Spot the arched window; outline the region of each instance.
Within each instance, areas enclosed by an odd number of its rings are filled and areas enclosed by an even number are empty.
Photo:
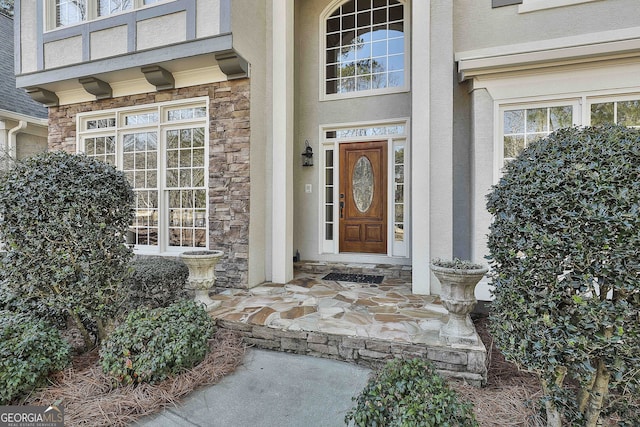
[[[342,3],[325,18],[325,76],[325,95],[340,94],[383,90],[392,91],[405,88],[407,77],[406,71],[405,8],[404,2],[396,0],[351,0]]]

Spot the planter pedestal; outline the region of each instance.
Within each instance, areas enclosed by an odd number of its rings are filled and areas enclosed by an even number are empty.
[[[181,259],[189,269],[189,276],[188,283],[186,287],[189,290],[195,291],[195,301],[204,304],[207,311],[214,309],[221,304],[220,301],[214,301],[209,296],[209,292],[213,289],[215,282],[215,267],[219,260],[224,255],[223,251],[217,250],[202,250],[200,251],[191,251],[185,252],[180,255]]]
[[[477,302],[475,295],[475,287],[488,270],[487,268],[475,269],[459,269],[436,266],[432,264],[431,269],[441,285],[441,298],[443,305],[449,312],[449,322],[440,328],[440,337],[450,343],[469,344],[478,344],[478,337],[470,315]]]

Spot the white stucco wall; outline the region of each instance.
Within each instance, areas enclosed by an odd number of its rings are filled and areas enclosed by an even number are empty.
[[[325,8],[330,4],[330,0],[295,1],[295,122],[293,162],[294,184],[294,251],[298,249],[303,260],[338,260],[340,256],[319,253],[319,199],[320,155],[319,136],[320,126],[407,118],[411,116],[411,96],[409,92],[335,100],[320,101],[320,88],[324,83],[320,83],[322,65],[320,61],[320,17]],[[315,167],[303,167],[301,154],[307,139],[313,150]],[[362,261],[377,262],[384,262],[385,257],[361,256]],[[409,260],[394,260],[386,258],[386,262],[409,263]],[[311,185],[312,193],[305,193],[305,185]]]
[[[454,70],[452,61],[453,53],[453,8],[450,1],[442,0],[433,0],[431,4],[430,59],[430,99],[431,103],[430,114],[430,173],[431,177],[430,194],[430,258],[451,258],[453,254],[453,97],[453,82]],[[431,280],[430,293],[439,293],[440,289],[438,280]],[[431,260],[415,260],[415,264],[427,262]]]
[[[234,34],[234,49],[250,63],[251,75],[251,98],[250,102],[251,118],[250,178],[251,182],[249,240],[249,286],[253,286],[262,282],[271,276],[271,256],[267,246],[270,241],[271,203],[270,168],[270,158],[271,146],[268,105],[272,102],[271,85],[267,84],[271,75],[269,58],[271,53],[270,34],[271,29],[270,2],[256,2],[252,0],[234,0],[232,4],[232,26]]]
[[[220,0],[198,0],[197,3],[196,30],[196,37],[201,38],[215,35],[220,33]],[[263,2],[253,2],[252,5],[254,5],[257,10],[263,9]],[[253,21],[248,15],[246,21],[238,22],[238,26],[244,23],[253,22],[258,23],[261,21]],[[254,7],[246,8],[241,12],[250,12],[250,14],[255,14]],[[262,25],[254,30],[258,31]]]
[[[54,68],[66,65],[78,63],[82,62],[82,36],[77,36],[47,43],[44,46],[44,62],[45,68]]]
[[[104,30],[92,32],[90,35],[90,51],[91,59],[97,59],[127,53],[127,45],[128,38],[126,25],[122,25]]]
[[[591,95],[610,96],[640,91],[637,75],[637,59],[621,57],[617,60],[614,50],[607,58],[606,45],[594,50],[588,45],[603,41],[599,34],[615,39],[617,33],[624,42],[626,34],[637,33],[640,11],[637,2],[632,0],[617,0],[597,1],[519,14],[517,5],[493,9],[486,3],[459,0],[455,3],[454,18],[455,26],[454,45],[457,57],[478,58],[512,54],[505,61],[524,61],[511,71],[507,66],[494,74],[488,69],[464,82],[459,83],[458,90],[469,90],[470,104],[456,103],[457,112],[469,107],[471,114],[469,125],[470,133],[470,238],[471,258],[480,261],[488,252],[486,245],[491,217],[486,210],[486,196],[497,179],[498,171],[496,145],[499,138],[499,106],[516,102],[521,103],[544,102],[560,99],[571,99],[584,105],[583,97]],[[545,53],[564,48],[564,44],[572,49],[577,45],[583,56],[575,58],[566,57],[561,54],[545,63],[540,60],[525,63],[531,51],[540,58],[554,55]],[[491,299],[486,280],[476,290],[477,299]],[[579,64],[589,60],[589,48],[600,55],[597,62]],[[589,114],[583,106],[582,115]]]
[[[36,71],[37,67],[37,20],[35,19],[36,11],[36,2],[32,1],[20,1],[20,13],[21,19],[19,24],[21,40],[19,48],[20,50],[20,58],[21,72],[26,73]]]
[[[137,22],[137,49],[140,50],[169,45],[169,44],[178,43],[186,40],[186,12],[179,12]]]
[[[640,8],[637,0],[614,0],[598,1],[526,13],[518,13],[518,5],[492,9],[489,1],[465,0],[454,0],[455,50],[462,51],[570,36],[638,26],[640,19]]]

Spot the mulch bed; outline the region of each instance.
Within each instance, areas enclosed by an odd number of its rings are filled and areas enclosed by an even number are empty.
[[[144,383],[134,386],[116,387],[110,378],[105,375],[99,366],[97,350],[75,357],[72,367],[52,377],[53,384],[31,396],[25,403],[32,405],[48,405],[61,398],[65,413],[65,426],[128,426],[138,419],[158,412],[165,407],[176,405],[179,401],[197,388],[217,383],[225,376],[233,372],[243,361],[245,349],[240,337],[232,332],[220,329],[210,342],[211,349],[203,361],[194,368],[175,377],[153,385]]]
[[[22,403],[44,406],[61,399],[65,410],[65,426],[128,426],[142,417],[156,413],[169,406],[178,405],[181,399],[200,387],[215,384],[242,364],[246,348],[239,336],[228,330],[220,329],[210,342],[211,350],[203,361],[191,370],[155,385],[143,384],[136,386],[117,387],[99,368],[97,350],[74,357],[72,368],[51,377],[52,385],[35,393]],[[517,366],[505,360],[487,330],[488,318],[480,317],[473,320],[487,351],[488,382],[485,388],[478,388],[462,382],[451,380],[450,384],[462,398],[473,403],[476,417],[481,427],[507,426],[530,427],[542,427],[546,425],[538,403],[542,395],[540,383],[535,375],[519,370]]]
[[[535,375],[519,370],[517,366],[507,361],[496,347],[487,329],[488,318],[479,316],[474,322],[477,330],[487,350],[488,379],[486,387],[480,389],[458,381],[451,381],[450,385],[465,399],[473,403],[475,415],[481,427],[499,426],[504,427],[510,426],[527,427],[542,427],[546,424],[540,413],[537,402],[542,396],[541,386]]]

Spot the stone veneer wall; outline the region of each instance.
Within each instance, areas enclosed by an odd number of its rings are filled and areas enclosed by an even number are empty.
[[[225,256],[216,269],[216,286],[225,287],[244,288],[248,287],[248,258],[250,207],[250,83],[249,78],[198,86],[134,95],[103,100],[49,108],[49,149],[76,152],[76,117],[78,113],[192,98],[205,96],[209,97],[210,120],[209,133],[210,154],[209,161],[209,226],[210,248],[224,250]]]
[[[354,363],[375,369],[380,367],[391,358],[426,358],[433,362],[440,375],[463,380],[474,386],[479,387],[486,385],[487,379],[486,354],[485,347],[472,349],[462,346],[455,348],[444,346],[430,346],[383,340],[373,338],[338,335],[321,332],[280,330],[275,328],[236,321],[217,319],[217,326],[238,333],[246,344],[260,348],[345,361]]]

